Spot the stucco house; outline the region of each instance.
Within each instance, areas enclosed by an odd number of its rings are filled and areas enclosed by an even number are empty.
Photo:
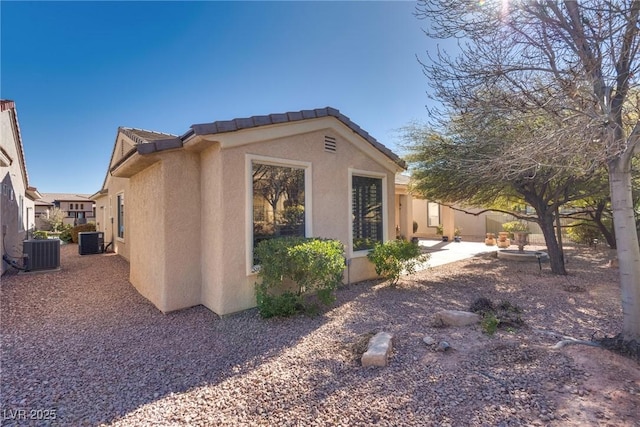
[[[130,283],[164,313],[202,304],[221,316],[255,306],[254,285],[257,279],[257,262],[252,251],[260,240],[280,235],[295,235],[339,239],[345,244],[346,269],[343,280],[353,282],[377,276],[366,256],[373,242],[395,239],[394,181],[396,173],[405,169],[404,162],[338,110],[329,107],[319,109],[251,117],[193,125],[181,136],[124,127],[118,129],[108,170],[102,188],[91,197],[96,203],[96,221],[99,230],[105,232],[105,243],[113,242],[113,249],[130,262]]]
[[[22,255],[22,242],[27,236],[27,232],[35,226],[34,200],[41,197],[36,188],[30,186],[28,176],[23,146],[15,103],[9,100],[0,100],[0,178],[1,182],[0,203],[0,221],[1,225],[0,252],[5,255],[15,259],[20,259]],[[1,263],[0,273],[4,273],[8,267],[4,259]]]
[[[63,224],[76,225],[95,221],[95,205],[89,194],[52,193],[42,193],[42,197],[35,201],[35,208],[36,226],[39,228],[46,228],[46,223],[41,219],[48,215],[48,211],[54,208],[58,208],[64,212],[65,216],[63,219]]]
[[[516,219],[509,215],[472,207],[458,207],[454,208],[425,199],[412,193],[410,189],[410,177],[402,173],[398,173],[395,180],[395,215],[397,219],[396,234],[408,239],[415,237],[425,239],[442,239],[437,233],[437,226],[442,225],[444,235],[452,242],[455,235],[455,231],[458,230],[463,240],[481,242],[485,240],[486,233],[490,232],[496,234],[502,230],[502,224]],[[536,230],[536,226],[530,224],[531,230]],[[414,221],[418,229],[413,231]]]

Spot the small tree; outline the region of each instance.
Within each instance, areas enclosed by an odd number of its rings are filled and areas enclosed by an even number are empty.
[[[64,212],[59,207],[55,207],[47,211],[46,216],[42,220],[51,227],[52,232],[61,232],[64,223],[63,221],[66,216]]]

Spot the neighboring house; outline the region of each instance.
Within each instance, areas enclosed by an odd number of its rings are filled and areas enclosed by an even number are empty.
[[[358,281],[376,276],[373,266],[366,258],[367,251],[375,242],[395,239],[394,175],[405,168],[403,161],[336,109],[324,108],[193,125],[181,136],[128,128],[118,128],[111,159],[102,189],[91,197],[96,203],[98,229],[105,232],[105,243],[113,242],[114,250],[130,261],[130,282],[163,313],[202,304],[221,316],[255,306],[256,262],[253,251],[258,241],[280,235],[297,235],[337,239],[344,243],[346,262],[345,281]]]
[[[0,142],[0,177],[1,181],[0,206],[0,220],[1,226],[0,252],[5,255],[21,262],[22,252],[22,242],[27,236],[27,231],[34,227],[35,221],[34,200],[41,197],[36,188],[29,186],[27,171],[22,140],[14,101],[6,100],[0,100],[1,137]],[[0,273],[4,273],[8,266],[3,259]]]
[[[35,202],[36,214],[36,224],[38,228],[46,228],[46,223],[42,222],[42,217],[47,217],[49,209],[58,208],[64,212],[65,216],[63,220],[63,224],[74,225],[95,221],[95,202],[89,198],[92,195],[84,194],[52,193],[42,193],[42,197]]]
[[[398,174],[395,179],[395,208],[397,221],[396,226],[397,234],[409,239],[413,237],[432,239],[442,239],[436,232],[438,224],[443,226],[443,235],[448,237],[451,242],[455,234],[455,230],[458,229],[463,240],[476,241],[484,241],[487,232],[496,233],[501,230],[501,224],[515,219],[509,215],[492,212],[478,213],[483,209],[471,208],[465,208],[465,212],[424,199],[412,194],[409,189],[410,177],[403,174]],[[417,231],[413,232],[413,221],[417,223]]]

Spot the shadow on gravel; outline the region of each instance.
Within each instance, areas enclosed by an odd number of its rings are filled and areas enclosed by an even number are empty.
[[[112,254],[79,257],[76,245],[62,246],[61,272],[23,275],[11,274],[2,278],[0,316],[2,335],[1,353],[2,375],[0,404],[4,415],[2,425],[19,425],[26,420],[16,420],[17,411],[56,410],[56,425],[74,426],[107,423],[155,400],[199,386],[219,383],[231,377],[244,374],[292,345],[327,321],[322,315],[314,318],[261,320],[255,309],[222,319],[202,306],[164,315],[140,295],[128,282],[128,262]]]
[[[161,399],[203,386],[233,387],[243,397],[244,388],[266,383],[286,397],[287,404],[305,408],[305,415],[322,420],[322,405],[349,408],[347,421],[334,420],[338,423],[369,425],[379,423],[398,424],[397,420],[427,424],[455,423],[482,425],[488,418],[509,425],[525,425],[556,408],[546,397],[549,387],[556,389],[583,381],[565,353],[546,350],[557,338],[535,334],[532,329],[547,328],[557,333],[587,340],[595,330],[610,335],[620,326],[620,298],[592,283],[616,283],[610,270],[593,268],[601,258],[570,258],[570,277],[551,278],[552,292],[527,292],[544,284],[549,287],[549,274],[485,256],[444,268],[434,268],[402,279],[398,287],[391,287],[383,281],[371,281],[340,288],[335,306],[317,317],[262,320],[255,309],[221,319],[203,306],[163,315],[128,283],[128,263],[115,255],[78,256],[76,245],[63,247],[62,272],[38,275],[13,275],[2,278],[0,304],[2,381],[0,385],[2,414],[14,414],[19,410],[57,410],[56,425],[71,426],[109,423]],[[508,300],[522,308],[527,329],[498,339],[488,338],[475,326],[467,328],[468,352],[436,353],[421,342],[425,335],[450,338],[456,348],[455,328],[434,328],[433,317],[436,311],[447,309],[465,310],[480,296],[496,301]],[[395,353],[388,369],[362,369],[352,343],[382,329],[395,335]],[[282,380],[288,386],[280,389],[272,383],[270,366],[295,366],[296,381]],[[553,384],[539,384],[535,381],[547,370]],[[213,402],[192,402],[201,409],[215,410]],[[313,385],[311,392],[293,386],[301,381]],[[4,417],[2,425],[29,424]],[[285,353],[305,340],[302,352]],[[566,302],[560,312],[553,304],[560,299]],[[556,401],[568,401],[576,397],[567,393]],[[501,412],[514,405],[520,408],[516,413]],[[471,407],[472,412],[460,413],[460,407]],[[531,346],[542,342],[545,350]],[[181,405],[169,409],[180,412]]]

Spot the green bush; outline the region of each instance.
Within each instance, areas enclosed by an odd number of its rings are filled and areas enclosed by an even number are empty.
[[[524,322],[521,316],[522,310],[520,307],[506,300],[501,301],[497,305],[487,298],[481,297],[473,302],[470,307],[470,311],[478,314],[482,316],[481,325],[483,331],[492,336],[498,328],[504,328],[512,330],[522,326]]]
[[[402,240],[394,240],[383,243],[377,243],[367,257],[374,265],[377,274],[390,281],[392,286],[396,285],[403,270],[408,274],[413,274],[419,264],[428,260],[429,254],[421,254],[419,246],[415,243]]]
[[[483,315],[481,322],[481,326],[483,331],[489,335],[493,335],[496,331],[498,327],[501,322],[499,318],[496,317],[495,313],[491,312],[488,312]]]
[[[72,232],[73,226],[67,224],[63,224],[61,227],[60,232],[59,239],[63,241],[64,242],[68,243],[72,242]]]
[[[257,285],[256,295],[259,311],[262,317],[267,318],[276,316],[287,317],[295,314],[304,308],[301,297],[291,292],[285,292],[279,295],[271,295],[266,288]]]
[[[342,273],[344,269],[343,246],[340,241],[311,238],[286,237],[264,240],[258,244],[255,251],[261,266],[258,275],[261,279],[261,283],[256,284],[256,294],[259,312],[263,317],[280,316],[287,316],[312,308],[305,305],[305,296],[314,292],[323,304],[330,305],[335,299],[334,292],[342,278]],[[293,291],[286,288],[293,285]]]
[[[96,231],[96,224],[92,222],[89,222],[89,223],[78,225],[72,228],[71,230],[71,234],[72,242],[74,243],[78,243],[78,233],[81,232],[89,232]]]
[[[578,221],[570,224],[567,228],[567,235],[573,242],[585,244],[592,244],[595,238],[604,241],[604,237],[600,231],[593,223],[589,223],[584,221]]]
[[[48,239],[48,232],[43,230],[38,230],[33,232],[33,238],[36,239],[40,240],[44,239]]]

